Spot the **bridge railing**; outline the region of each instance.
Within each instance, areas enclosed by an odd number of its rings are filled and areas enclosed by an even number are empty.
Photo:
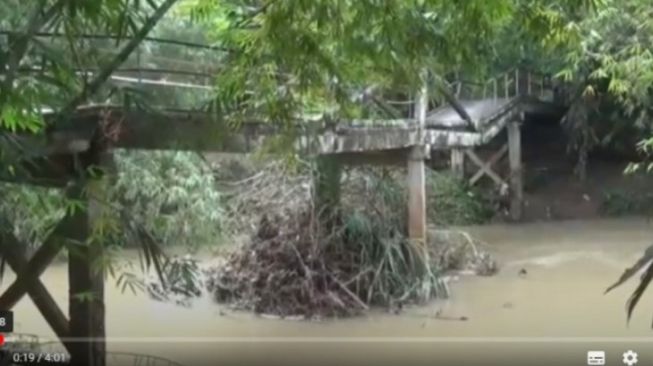
[[[449,89],[458,100],[509,99],[519,96],[528,96],[538,100],[552,102],[563,97],[557,95],[552,78],[548,75],[519,68],[513,68],[488,79],[480,80],[469,80],[455,75],[449,83]],[[415,95],[408,95],[406,99],[400,98],[383,100],[386,103],[400,112],[400,118],[414,118]],[[437,109],[448,105],[445,98],[434,93],[430,94],[429,110]]]
[[[529,96],[545,100],[549,100],[553,98],[553,88],[551,78],[543,74],[516,68],[502,73],[492,78],[480,82],[462,79],[450,83],[450,87],[456,97],[461,100],[490,99],[508,99],[520,96]]]

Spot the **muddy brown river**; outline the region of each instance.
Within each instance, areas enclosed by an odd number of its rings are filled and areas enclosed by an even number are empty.
[[[644,296],[629,325],[625,316],[624,303],[638,281],[631,281],[608,295],[603,295],[605,288],[616,280],[625,268],[631,265],[653,241],[653,223],[638,219],[476,226],[468,230],[488,244],[488,250],[501,262],[501,271],[493,277],[463,277],[451,285],[452,298],[421,307],[411,308],[399,315],[379,311],[360,318],[314,322],[269,319],[243,313],[224,312],[208,299],[202,299],[189,308],[156,302],[141,294],[121,293],[110,280],[106,292],[107,333],[110,351],[133,352],[157,355],[188,365],[278,364],[281,360],[286,364],[377,364],[471,365],[554,364],[587,365],[586,352],[591,349],[607,350],[608,365],[621,365],[621,353],[629,348],[639,352],[640,364],[653,365],[653,288]],[[27,297],[15,307],[16,331],[54,338],[53,333]],[[45,274],[42,279],[63,308],[67,308],[67,273],[64,265],[54,265]],[[466,321],[436,319],[431,316],[439,311],[442,316],[453,318],[466,317]],[[528,273],[524,276],[519,274],[522,269]]]

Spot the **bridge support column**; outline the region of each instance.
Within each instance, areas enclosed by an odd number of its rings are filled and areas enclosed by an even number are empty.
[[[512,219],[516,221],[520,220],[522,218],[523,200],[523,177],[521,151],[521,133],[520,129],[521,121],[519,120],[508,122],[507,126],[510,174],[510,214]]]
[[[424,245],[426,242],[427,223],[426,225],[426,204],[425,181],[425,159],[427,155],[427,146],[416,146],[411,148],[408,157],[407,170],[408,204],[408,230],[409,238],[417,243]]]
[[[464,179],[465,171],[465,154],[463,149],[459,148],[451,148],[451,167],[452,173],[455,177],[460,179]]]
[[[324,155],[317,158],[316,167],[316,174],[314,178],[315,207],[317,216],[326,220],[328,225],[337,220],[338,211],[338,207],[340,203],[342,164],[335,156]]]
[[[415,146],[410,149],[408,156],[407,169],[408,203],[408,235],[410,242],[410,247],[413,253],[415,259],[413,265],[418,274],[423,275],[427,273],[429,264],[428,260],[429,254],[427,246],[427,232],[425,178],[425,160],[428,153],[428,146]]]

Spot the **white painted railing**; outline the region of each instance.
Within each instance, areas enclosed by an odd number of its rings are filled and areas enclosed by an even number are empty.
[[[457,80],[449,83],[449,89],[458,100],[509,99],[519,96],[528,96],[545,101],[553,101],[554,97],[553,87],[550,78],[540,73],[532,72],[527,70],[515,68],[502,73],[492,78],[481,81],[467,80],[460,78],[453,78]],[[400,116],[403,118],[415,118],[413,114],[415,102],[414,95],[405,100],[386,100],[385,102],[396,108],[402,109],[408,114]],[[431,92],[430,95],[429,110],[436,109],[448,104],[444,99]]]
[[[553,90],[549,78],[541,74],[519,69],[513,69],[487,80],[480,82],[465,80],[458,80],[450,83],[450,87],[456,97],[462,100],[489,99],[508,99],[520,96],[529,96],[545,100],[553,99]]]

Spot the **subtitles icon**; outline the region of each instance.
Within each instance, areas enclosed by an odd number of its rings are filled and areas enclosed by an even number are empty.
[[[605,353],[604,351],[588,351],[587,354],[587,365],[592,366],[602,366],[606,364],[606,360]]]

